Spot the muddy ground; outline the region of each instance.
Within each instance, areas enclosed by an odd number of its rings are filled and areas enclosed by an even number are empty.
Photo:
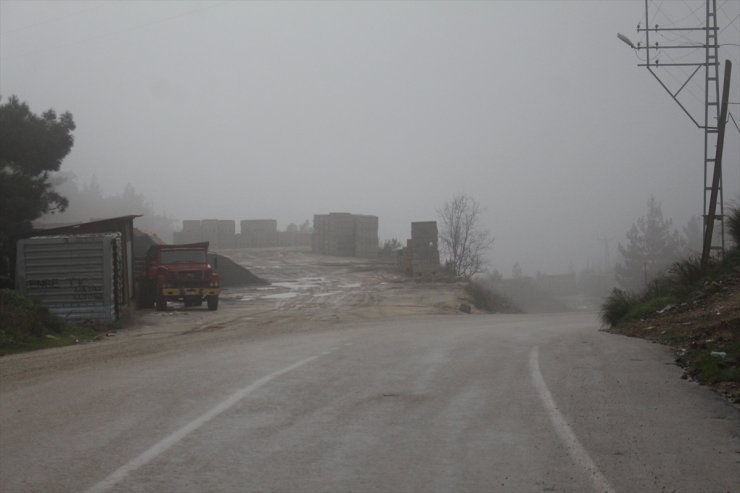
[[[467,303],[464,292],[464,283],[447,280],[415,281],[396,271],[390,263],[378,260],[316,255],[301,249],[253,249],[222,252],[260,277],[269,281],[270,285],[224,289],[221,298],[223,312],[244,320],[249,320],[253,326],[288,329],[292,326],[296,329],[391,317],[457,313],[462,303]],[[173,306],[173,311],[181,311],[183,307]]]
[[[316,255],[304,249],[275,248],[269,249],[225,250],[220,252],[269,282],[267,286],[247,286],[222,289],[218,311],[208,311],[204,303],[201,307],[185,307],[180,303],[170,303],[166,312],[158,312],[153,309],[139,310],[121,328],[104,331],[101,341],[44,352],[44,357],[19,354],[4,358],[0,367],[3,372],[21,372],[31,377],[54,368],[61,369],[78,365],[80,360],[134,356],[152,356],[162,352],[175,351],[193,344],[220,344],[239,339],[267,337],[291,333],[321,330],[379,319],[442,314],[469,315],[459,310],[461,305],[469,303],[464,292],[465,283],[442,279],[421,281],[408,278],[395,270],[391,263],[377,260]]]

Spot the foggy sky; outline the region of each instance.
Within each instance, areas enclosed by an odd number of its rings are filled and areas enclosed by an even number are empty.
[[[612,237],[611,260],[617,260],[616,243],[642,214],[652,193],[678,228],[702,212],[703,135],[644,67],[634,52],[615,37],[618,31],[637,41],[636,25],[644,20],[643,1],[393,2],[46,2],[0,0],[0,96],[16,95],[38,113],[49,108],[72,112],[77,126],[74,149],[61,166],[87,184],[94,175],[107,195],[120,193],[128,182],[151,200],[156,210],[179,219],[277,219],[280,227],[313,218],[313,214],[340,211],[378,215],[381,239],[409,237],[411,221],[436,219],[435,211],[459,191],[475,196],[485,208],[484,224],[496,239],[490,265],[508,276],[515,261],[529,274],[604,265],[603,237]],[[704,2],[651,2],[651,13],[664,24],[700,26]],[[740,193],[740,138],[732,123],[726,133],[724,189],[726,203]],[[721,43],[740,43],[740,2],[718,0]],[[730,58],[735,65],[730,101],[740,101],[740,47],[722,46],[720,59]],[[703,98],[702,73],[682,93],[696,102]],[[740,122],[740,105],[729,109]]]

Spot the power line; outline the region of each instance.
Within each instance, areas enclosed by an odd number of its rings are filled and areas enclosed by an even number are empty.
[[[649,0],[645,0],[645,28],[641,29],[638,23],[638,33],[644,33],[646,63],[637,65],[646,67],[698,128],[702,129],[704,134],[704,188],[704,194],[705,241],[703,259],[712,250],[718,250],[724,253],[723,193],[720,167],[722,143],[719,135],[725,124],[725,107],[720,117],[719,84],[719,31],[717,23],[717,0],[702,1],[706,7],[706,17],[703,21],[697,14],[701,6],[693,7],[683,0],[683,5],[689,9],[689,13],[676,22],[672,21],[670,15],[662,9],[663,1],[654,10],[654,18],[650,18]],[[703,118],[684,104],[685,94],[679,98],[683,91],[702,103]],[[704,100],[699,100],[692,87],[699,82],[693,77],[704,68]],[[659,72],[677,80],[681,86],[676,90],[670,88],[658,73],[658,69],[664,69]],[[720,245],[713,245],[712,229],[716,220],[720,222]],[[670,27],[693,16],[698,21],[699,27],[680,26]],[[657,41],[653,47],[649,43],[655,39],[677,40],[672,46],[669,42],[663,49]],[[696,54],[698,49],[704,51],[702,60],[679,61]],[[677,79],[676,71],[685,75],[685,70],[692,70],[684,82]],[[725,75],[725,86],[729,81],[729,71]],[[719,213],[715,214],[718,197]],[[668,59],[668,63],[662,61],[663,56]],[[726,91],[722,97],[726,102]],[[666,24],[659,24],[665,18]],[[725,71],[730,65],[728,60]]]
[[[734,124],[739,133],[740,133],[740,127],[734,117],[732,113],[728,113],[728,114],[730,118]]]

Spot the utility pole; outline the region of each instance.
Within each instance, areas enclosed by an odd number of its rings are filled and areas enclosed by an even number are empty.
[[[711,242],[713,234],[713,227],[715,218],[718,192],[720,192],[722,161],[725,131],[729,99],[729,93],[731,78],[731,62],[726,59],[723,86],[723,91],[720,115],[718,123],[718,133],[716,151],[714,163],[715,167],[713,177],[708,215],[707,219],[702,254],[702,266],[706,266],[709,260],[711,249]]]
[[[718,33],[716,0],[706,0],[705,17],[705,26],[663,27],[657,24],[651,26],[649,15],[648,0],[645,0],[645,26],[638,24],[637,31],[644,36],[644,46],[642,40],[635,45],[625,36],[618,33],[618,38],[640,53],[645,53],[645,61],[637,65],[646,68],[660,84],[696,126],[704,131],[703,190],[703,235],[707,258],[713,250],[724,256],[725,245],[724,222],[724,207],[721,162],[716,161],[723,154],[719,147],[724,143],[719,138],[720,125],[725,126],[720,113],[719,88]],[[682,92],[694,77],[703,68],[704,78],[704,95],[703,116],[689,110],[679,98]],[[694,69],[680,87],[676,91],[672,91],[657,72],[662,69],[669,69],[673,67],[685,67]],[[659,36],[664,36],[664,33],[672,33],[681,41],[675,44],[662,44],[654,40]],[[670,62],[660,61],[659,56],[665,50]],[[702,59],[691,58],[698,51],[704,52]],[[715,222],[718,222],[718,239],[713,236]],[[732,65],[728,62],[725,70],[729,72]],[[729,82],[729,74],[725,73],[725,79]],[[677,53],[675,58],[667,53]],[[715,212],[718,204],[719,212]]]

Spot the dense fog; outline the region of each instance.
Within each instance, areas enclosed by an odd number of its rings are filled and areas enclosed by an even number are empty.
[[[527,275],[604,267],[618,260],[617,245],[653,196],[679,231],[703,211],[703,133],[643,66],[644,56],[616,38],[619,31],[636,43],[643,37],[635,28],[646,21],[643,1],[415,2],[48,2],[0,1],[0,97],[16,95],[39,114],[49,108],[73,113],[76,125],[74,148],[61,167],[74,188],[96,187],[100,195],[118,196],[127,191],[155,215],[175,219],[277,219],[280,228],[310,220],[314,214],[341,211],[379,216],[381,240],[409,237],[411,221],[434,220],[444,203],[460,191],[476,198],[484,209],[483,223],[495,239],[489,266],[509,277],[515,264]],[[740,122],[740,2],[719,0],[720,59],[734,62],[730,112]],[[705,2],[650,2],[649,17],[664,26],[702,27]],[[740,131],[731,120],[726,133],[724,195],[726,204],[736,203],[740,189]],[[680,92],[687,109],[702,114],[704,74],[701,70]],[[659,69],[659,74],[675,93],[694,68]],[[702,48],[660,52],[661,61],[702,59]],[[697,43],[668,33],[657,38],[662,44]]]

